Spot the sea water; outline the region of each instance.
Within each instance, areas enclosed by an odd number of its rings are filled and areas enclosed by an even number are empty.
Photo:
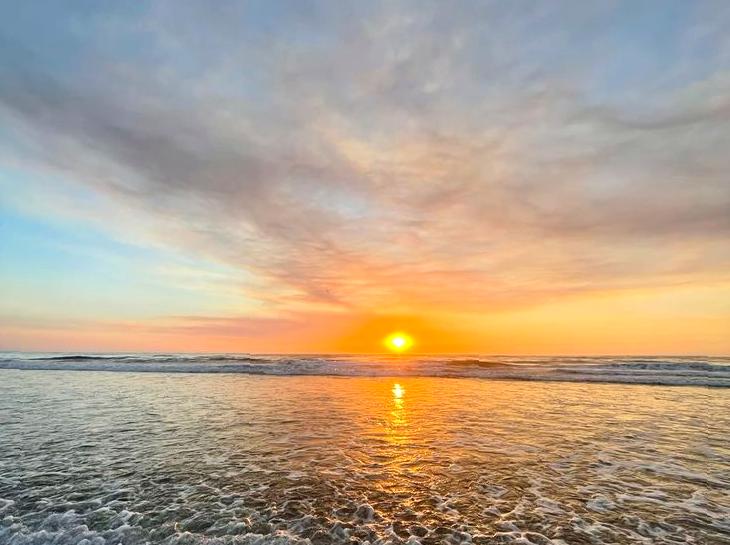
[[[450,358],[189,356],[169,355],[5,355],[0,372],[0,543],[113,544],[171,543],[324,544],[338,543],[483,544],[493,543],[554,544],[718,544],[730,543],[730,394],[727,359],[640,359]]]
[[[0,352],[0,369],[53,370],[89,370],[179,373],[233,373],[261,375],[376,376],[408,376],[482,378],[519,380],[628,383],[730,387],[730,357],[529,357],[466,355],[451,356],[439,355],[426,356],[422,355],[299,355],[202,354],[53,354]]]

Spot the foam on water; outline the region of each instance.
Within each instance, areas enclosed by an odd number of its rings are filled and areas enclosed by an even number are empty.
[[[0,370],[0,543],[15,545],[140,545],[145,543],[226,545],[456,545],[510,543],[526,545],[727,543],[730,535],[730,441],[730,399],[724,389],[612,384],[547,383],[418,377],[331,377],[158,373],[94,373]],[[79,360],[35,360],[71,365]],[[123,365],[115,355],[112,365]]]
[[[327,376],[410,376],[478,378],[544,381],[595,382],[730,387],[730,357],[529,357],[491,356],[428,356],[316,355],[182,354],[55,354],[1,353],[0,358],[0,369],[181,373],[239,373],[257,375],[297,376],[302,375]]]

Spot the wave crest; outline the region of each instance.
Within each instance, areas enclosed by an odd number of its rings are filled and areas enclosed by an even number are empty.
[[[691,358],[579,357],[435,356],[372,356],[316,355],[186,354],[42,354],[7,353],[0,357],[0,369],[12,369],[46,371],[80,371],[186,373],[235,373],[284,376],[317,375],[344,376],[411,376],[583,382],[599,382],[730,387],[730,358],[716,357]]]

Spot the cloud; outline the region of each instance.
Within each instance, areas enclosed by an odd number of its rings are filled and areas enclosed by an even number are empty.
[[[327,308],[408,312],[423,308],[480,310],[529,305],[573,294],[727,278],[730,262],[730,157],[730,79],[722,55],[730,50],[727,37],[716,31],[729,12],[712,21],[701,6],[672,38],[680,55],[673,64],[661,50],[635,51],[616,30],[623,11],[579,3],[510,6],[498,3],[446,5],[423,3],[276,5],[208,6],[162,2],[140,14],[117,14],[74,38],[86,47],[59,51],[61,70],[31,37],[7,40],[1,57],[0,112],[6,129],[1,159],[7,164],[53,172],[95,196],[94,210],[80,204],[73,212],[136,244],[159,245],[246,271],[240,290],[274,309]],[[621,57],[645,53],[646,74],[630,75],[614,68]],[[686,68],[686,59],[707,41],[717,52],[699,70]],[[627,81],[603,82],[601,67]],[[56,192],[53,181],[31,191]],[[150,53],[131,53],[138,39]],[[672,77],[658,69],[670,63]],[[598,51],[596,44],[616,48]]]

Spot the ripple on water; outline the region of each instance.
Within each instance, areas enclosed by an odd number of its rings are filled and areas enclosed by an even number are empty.
[[[533,545],[587,543],[724,543],[730,531],[729,445],[723,433],[730,423],[730,403],[722,390],[647,386],[554,384],[428,378],[390,379],[377,378],[271,377],[33,372],[5,370],[0,385],[0,410],[6,417],[0,445],[0,544],[259,544],[406,543],[411,545],[512,543]]]

